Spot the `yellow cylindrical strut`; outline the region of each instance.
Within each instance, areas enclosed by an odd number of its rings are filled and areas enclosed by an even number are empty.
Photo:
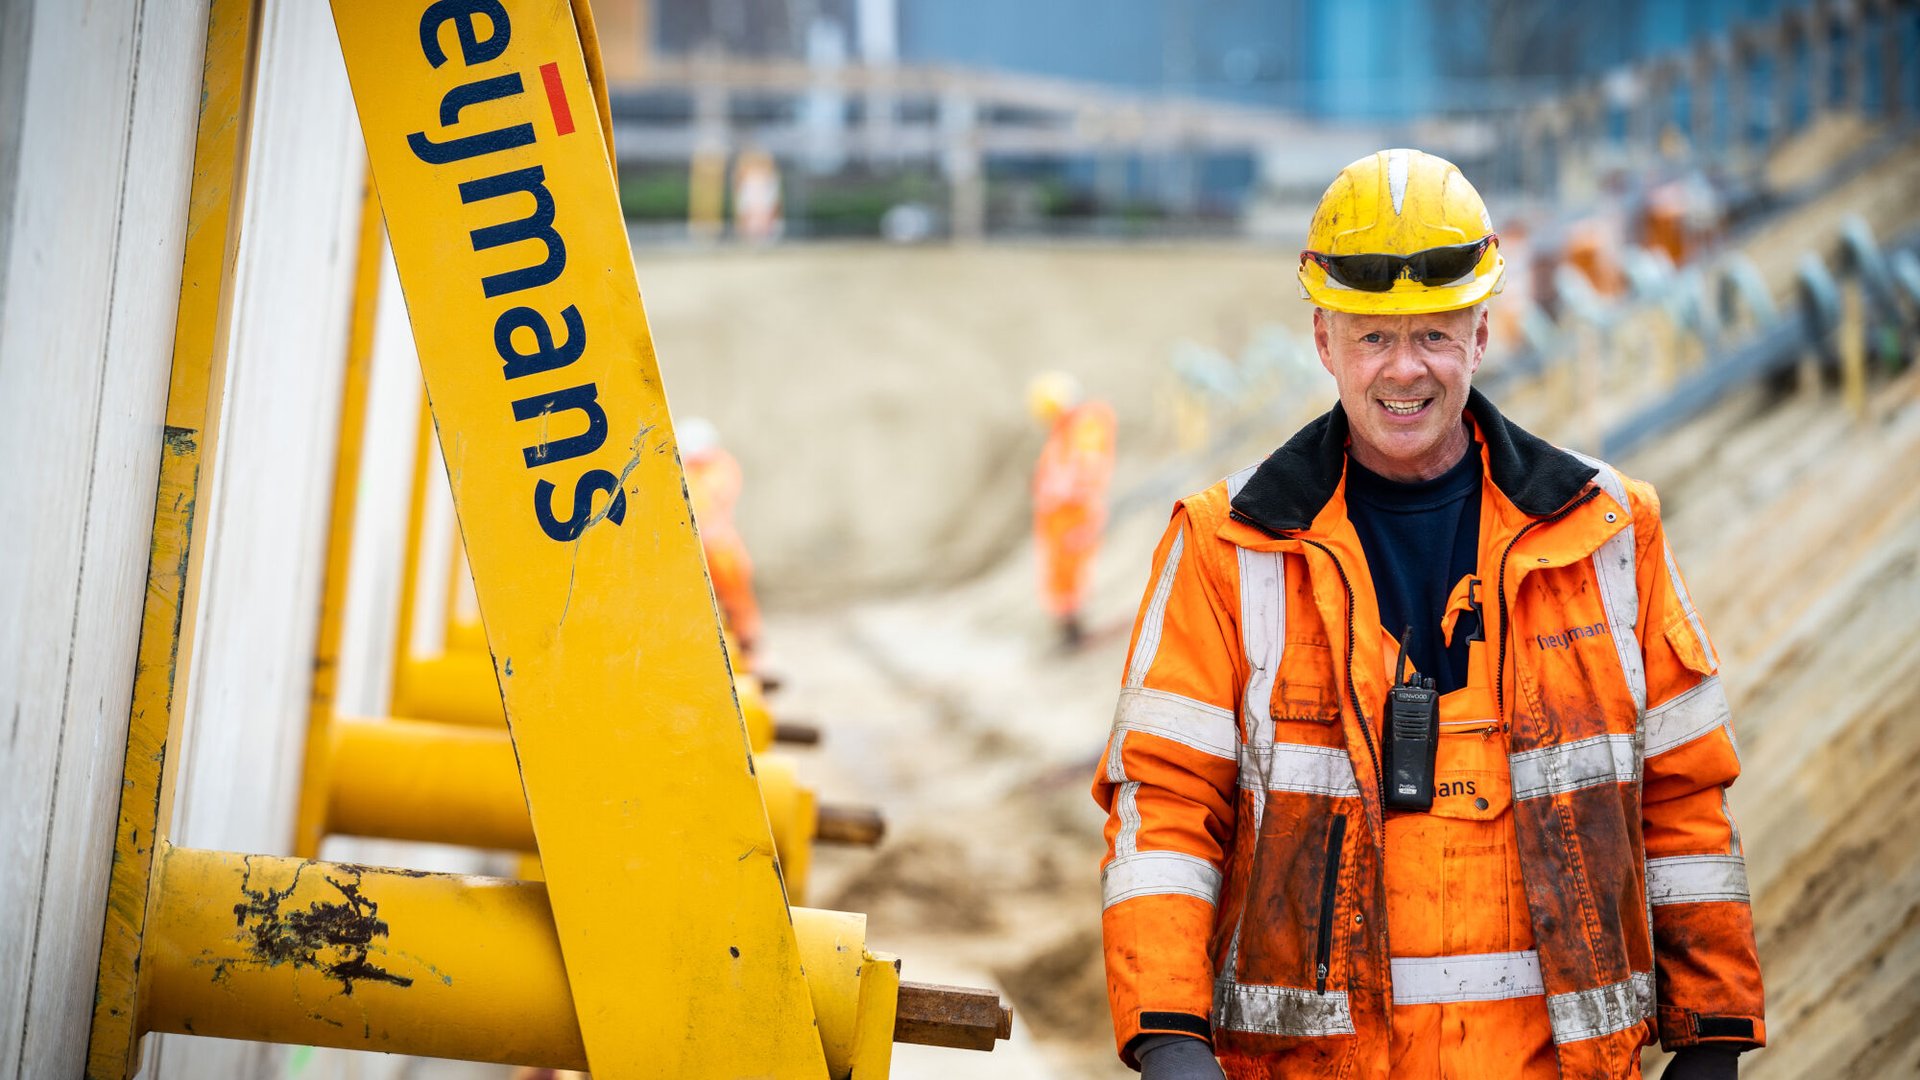
[[[407,660],[398,668],[393,699],[394,713],[398,716],[504,730],[505,722],[499,687],[491,657],[480,651],[451,650],[437,657]],[[761,752],[778,740],[778,726],[767,704],[761,681],[750,673],[736,672],[734,677],[736,694],[753,751]],[[818,733],[796,731],[796,741],[818,742]]]
[[[419,720],[336,718],[331,725],[325,828],[328,834],[367,836],[529,852],[536,846],[511,742],[506,731]],[[869,846],[878,842],[885,828],[876,811],[861,807],[819,806],[812,790],[799,784],[792,762],[772,754],[756,754],[755,769],[789,894],[797,900],[804,897],[815,839]]]
[[[332,722],[325,823],[327,833],[429,842],[518,851],[534,851],[534,839],[518,767],[505,726],[495,729],[403,719],[374,720],[337,718]]]
[[[544,884],[171,847],[161,851],[160,880],[143,953],[142,1030],[573,1069],[588,1067]],[[831,1077],[883,1075],[892,1040],[873,1036],[896,1027],[897,961],[866,951],[864,915],[793,908],[792,915]],[[648,957],[632,957],[632,979],[674,981],[679,973],[652,968]]]

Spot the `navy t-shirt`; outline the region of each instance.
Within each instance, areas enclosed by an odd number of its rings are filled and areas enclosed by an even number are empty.
[[[1450,594],[1461,578],[1476,572],[1482,473],[1480,448],[1475,442],[1460,463],[1434,479],[1410,483],[1392,481],[1375,474],[1349,457],[1347,465],[1348,515],[1359,536],[1378,601],[1382,627],[1398,637],[1411,625],[1412,635],[1404,641],[1410,667],[1435,680],[1441,694],[1464,687],[1468,681],[1468,640],[1478,628],[1470,612],[1457,622],[1450,646],[1440,628]]]

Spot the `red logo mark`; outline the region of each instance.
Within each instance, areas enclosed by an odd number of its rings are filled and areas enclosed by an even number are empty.
[[[574,132],[574,124],[556,63],[551,62],[541,65],[540,70],[544,86],[558,134],[565,135]]]

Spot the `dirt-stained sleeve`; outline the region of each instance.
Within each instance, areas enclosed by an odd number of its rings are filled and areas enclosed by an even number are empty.
[[[1726,789],[1739,776],[1740,762],[1716,653],[1669,548],[1652,488],[1636,483],[1634,495],[1642,618],[1640,629],[1647,674],[1643,808],[1647,887],[1653,915],[1660,1038],[1667,1049],[1703,1044],[1757,1046],[1765,1043],[1764,1002],[1741,839],[1726,799]]]
[[[1188,508],[1180,508],[1159,545],[1136,625],[1110,737],[1093,786],[1093,797],[1108,814],[1103,869],[1103,930],[1109,994],[1120,1055],[1132,1065],[1128,1044],[1143,1033],[1178,1033],[1208,1038],[1213,974],[1207,951],[1227,849],[1232,840],[1237,776],[1237,637],[1231,630],[1234,613],[1223,598],[1238,595],[1230,582],[1222,589],[1208,544],[1218,544],[1211,530],[1196,528]]]

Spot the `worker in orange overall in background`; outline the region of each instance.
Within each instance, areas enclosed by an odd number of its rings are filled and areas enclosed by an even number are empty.
[[[680,422],[677,435],[689,495],[715,595],[722,613],[746,660],[751,662],[761,631],[761,616],[752,585],[753,567],[745,545],[732,518],[742,485],[742,474],[736,459],[722,447],[717,429],[705,418],[693,417]]]
[[[1050,429],[1031,482],[1042,602],[1059,624],[1064,646],[1077,648],[1084,636],[1080,613],[1086,599],[1092,566],[1106,521],[1106,495],[1113,467],[1115,422],[1112,408],[1102,401],[1084,401],[1077,380],[1062,372],[1049,372],[1036,377],[1028,387],[1029,408],[1034,418]]]
[[[1421,151],[1390,149],[1348,165],[1324,194],[1297,271],[1338,402],[1265,459],[1179,502],[1154,558],[1094,795],[1108,815],[1102,927],[1118,1051],[1149,1080],[1339,1077],[1348,1080],[1629,1080],[1640,1075],[1641,1049],[1656,1039],[1675,1054],[1664,1080],[1734,1080],[1740,1052],[1765,1044],[1764,999],[1740,836],[1725,797],[1741,769],[1718,658],[1669,549],[1653,487],[1518,428],[1470,384],[1491,337],[1487,309],[1505,268],[1484,203],[1455,166]]]

